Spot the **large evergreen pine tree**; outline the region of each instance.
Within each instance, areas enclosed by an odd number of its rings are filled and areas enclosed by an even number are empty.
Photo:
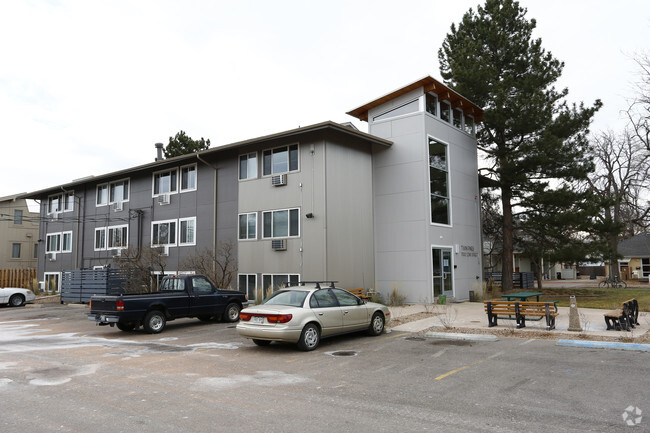
[[[479,129],[478,144],[488,160],[487,174],[497,182],[500,188],[503,217],[503,246],[502,265],[504,290],[512,288],[513,259],[513,236],[516,228],[513,213],[535,193],[549,194],[549,180],[558,179],[568,182],[584,177],[594,167],[586,154],[589,143],[586,138],[587,128],[594,113],[602,104],[597,100],[593,107],[585,108],[583,104],[568,106],[564,99],[568,93],[568,89],[556,90],[554,84],[560,76],[564,65],[541,47],[541,39],[532,39],[532,33],[536,26],[535,19],[526,20],[526,10],[513,0],[487,0],[484,6],[467,12],[458,26],[453,24],[438,53],[442,76],[446,83],[484,109],[484,120]]]

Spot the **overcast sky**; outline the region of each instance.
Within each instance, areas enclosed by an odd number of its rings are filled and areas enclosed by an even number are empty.
[[[60,185],[85,176],[102,174],[150,162],[155,158],[154,142],[165,143],[181,129],[194,139],[209,138],[213,147],[329,120],[337,122],[351,121],[364,132],[368,126],[344,113],[427,75],[440,79],[437,52],[452,23],[458,23],[469,8],[476,8],[479,0],[369,0],[285,1],[281,0],[183,1],[0,0],[0,197]],[[642,0],[520,0],[521,5],[528,8],[528,17],[537,19],[536,37],[542,37],[543,47],[566,64],[558,87],[569,87],[568,101],[590,104],[599,97],[606,106],[597,114],[591,131],[620,130],[624,125],[619,113],[634,94],[633,83],[639,79],[634,57],[648,48],[650,37],[650,1]]]

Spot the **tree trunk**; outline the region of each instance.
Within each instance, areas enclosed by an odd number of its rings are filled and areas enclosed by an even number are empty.
[[[501,191],[502,193],[501,197],[503,213],[503,219],[502,260],[502,291],[513,290],[513,219],[511,199],[512,199],[512,193],[509,188],[502,187]]]

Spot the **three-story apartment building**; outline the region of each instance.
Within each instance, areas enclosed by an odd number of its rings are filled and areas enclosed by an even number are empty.
[[[185,258],[207,248],[215,252],[220,242],[231,241],[236,247],[238,273],[237,286],[253,300],[258,290],[300,280],[337,280],[342,287],[370,287],[386,295],[394,286],[412,302],[429,301],[442,293],[465,299],[481,278],[477,156],[474,123],[481,120],[482,112],[478,107],[432,78],[427,77],[348,113],[369,123],[369,133],[359,131],[351,125],[325,122],[110,173],[82,179],[25,195],[41,202],[40,237],[45,244],[39,257],[39,276],[51,286],[60,284],[60,271],[111,265],[122,249],[129,247],[161,246],[167,255],[167,268],[169,272],[193,271],[182,267]]]

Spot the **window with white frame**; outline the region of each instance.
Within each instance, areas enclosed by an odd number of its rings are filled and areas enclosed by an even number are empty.
[[[152,246],[176,245],[176,240],[177,220],[168,220],[166,221],[162,221],[152,222]]]
[[[457,108],[452,111],[453,115],[453,122],[452,122],[455,127],[459,129],[462,129],[462,121],[463,115],[462,110],[461,110]]]
[[[298,144],[293,144],[295,145],[286,146],[265,150],[263,153],[263,175],[270,175],[284,173],[298,170]]]
[[[121,225],[117,226],[107,227],[108,239],[108,249],[119,249],[128,247],[128,225]]]
[[[255,301],[257,292],[257,274],[238,274],[238,291],[246,293],[249,301]]]
[[[58,213],[72,211],[74,208],[74,192],[67,192],[54,195],[48,197],[47,210],[48,214]]]
[[[44,275],[45,288],[46,292],[50,292],[52,293],[60,291],[60,287],[61,273],[59,272],[45,272]]]
[[[96,206],[108,205],[108,184],[102,184],[97,186],[96,191]]]
[[[473,116],[469,115],[465,115],[465,120],[464,124],[465,128],[465,132],[471,135],[475,135],[475,133],[474,126],[475,128],[474,120]]]
[[[46,234],[46,253],[57,252],[61,252],[61,233]]]
[[[430,202],[431,222],[439,224],[450,224],[449,188],[447,145],[429,137],[429,150]]]
[[[641,268],[643,278],[650,278],[650,258],[642,258],[641,260],[642,266],[642,270]]]
[[[294,237],[299,236],[299,209],[288,209],[263,212],[263,238],[269,238]]]
[[[257,231],[257,213],[247,213],[239,215],[239,240],[252,239],[256,239]]]
[[[257,178],[257,153],[255,152],[239,156],[239,180],[248,179],[252,179]]]
[[[193,164],[187,166],[181,167],[181,186],[180,188],[181,192],[197,190],[197,164]]]
[[[164,171],[158,172],[153,174],[153,195],[156,196],[162,194],[177,193],[177,172],[176,168],[171,170]]]
[[[270,286],[273,292],[283,287],[286,287],[290,282],[292,285],[297,284],[300,280],[300,274],[262,274],[262,288],[265,292]]]
[[[105,250],[106,248],[106,233],[107,229],[104,227],[100,227],[102,228],[95,228],[94,246],[94,250],[96,251],[101,250]]]
[[[440,104],[440,118],[444,121],[451,123],[451,106],[449,102],[447,101],[441,101]]]
[[[438,98],[436,94],[430,92],[425,95],[425,106],[426,112],[430,113],[431,115],[436,116],[438,115]]]
[[[183,246],[186,245],[196,245],[196,234],[195,236],[196,228],[196,217],[191,217],[189,218],[183,218],[179,219],[179,245]]]
[[[72,231],[65,231],[67,232],[62,232],[61,242],[61,252],[66,253],[68,253],[72,251]]]
[[[109,203],[123,202],[129,200],[129,179],[109,183]]]

